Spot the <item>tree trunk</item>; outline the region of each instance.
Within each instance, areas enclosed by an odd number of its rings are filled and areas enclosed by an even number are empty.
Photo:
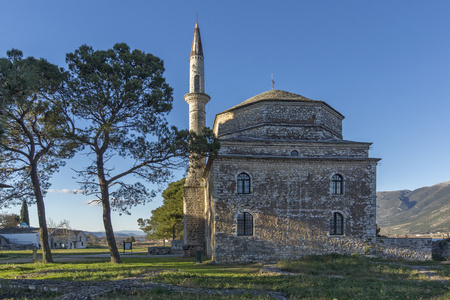
[[[109,199],[109,193],[108,188],[105,184],[100,184],[102,198],[103,214],[103,221],[106,235],[106,239],[109,247],[111,259],[111,263],[122,263],[117,246],[111,221],[111,211]]]
[[[103,157],[101,153],[97,153],[97,165],[98,177],[100,186],[101,194],[101,198],[103,210],[103,221],[105,230],[106,238],[110,253],[111,261],[113,263],[122,263],[119,252],[117,247],[111,220],[111,210],[109,198],[109,192],[108,183],[105,178],[104,171],[104,166]]]
[[[46,222],[45,209],[39,178],[37,174],[37,165],[34,161],[30,164],[31,170],[31,178],[33,186],[36,199],[40,232],[40,240],[42,252],[42,258],[43,263],[53,263],[53,261],[49,243],[48,242],[48,231]]]

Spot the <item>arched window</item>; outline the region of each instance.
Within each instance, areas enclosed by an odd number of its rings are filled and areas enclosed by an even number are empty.
[[[237,190],[238,194],[249,194],[250,192],[250,177],[249,175],[245,173],[242,173],[238,175],[237,180]]]
[[[195,75],[194,78],[194,92],[200,92],[200,80],[199,75]]]
[[[297,150],[293,150],[292,152],[291,150],[291,156],[298,156],[299,154]]]
[[[338,195],[343,194],[343,178],[341,175],[337,174],[336,174],[332,176],[331,186],[332,194]]]
[[[250,213],[245,212],[241,213],[237,216],[237,235],[240,236],[252,236],[253,234],[253,217]]]
[[[333,212],[330,219],[330,235],[343,235],[344,233],[344,229],[343,227],[344,223],[344,219],[341,213],[335,212]]]

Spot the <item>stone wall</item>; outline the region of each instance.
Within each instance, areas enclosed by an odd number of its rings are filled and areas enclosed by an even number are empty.
[[[215,214],[214,191],[214,186],[213,173],[208,171],[208,175],[206,179],[205,194],[206,200],[205,198],[206,212],[205,234],[206,244],[206,253],[207,257],[211,258],[213,254],[214,245],[215,239],[214,240],[215,226]]]
[[[385,258],[399,259],[412,260],[417,260],[421,261],[426,260],[432,260],[432,238],[377,238],[377,248],[378,256]]]
[[[283,102],[275,101],[263,101],[222,113],[216,116],[216,121],[214,125],[214,130],[217,136],[222,139],[245,137],[250,138],[280,139],[307,140],[319,140],[342,139],[342,121],[343,117],[330,108],[321,101],[310,101],[306,102],[296,101]]]
[[[194,256],[196,251],[205,251],[205,214],[204,187],[189,186],[185,185],[183,189],[184,217],[184,256],[189,257]]]
[[[249,156],[264,157],[270,156],[271,157],[291,157],[291,153],[294,149],[298,152],[298,157],[292,157],[292,159],[307,158],[332,157],[361,158],[367,158],[370,144],[366,143],[326,141],[328,142],[319,142],[301,141],[289,143],[280,143],[276,141],[272,141],[272,143],[261,144],[261,141],[254,141],[248,140],[244,145],[242,142],[224,141],[221,142],[222,147],[220,151],[221,155],[241,155],[244,153]]]
[[[160,246],[148,247],[148,251],[149,255],[168,255],[183,254],[184,245],[184,241],[182,240],[172,240],[171,243],[171,247],[162,247]]]
[[[433,259],[441,261],[442,260],[450,260],[450,239],[446,239],[433,241],[433,247],[432,251]]]
[[[375,239],[376,234],[375,221],[375,161],[343,160],[265,159],[223,156],[215,160],[210,172],[213,172],[214,194],[208,196],[214,198],[214,249],[211,257],[217,262],[248,261],[265,261],[294,258],[307,254],[322,254],[336,252],[346,254],[357,252],[363,254]],[[237,236],[237,214],[247,212],[253,216],[255,233],[251,236]],[[344,217],[344,235],[332,236],[329,231],[329,220],[333,212],[340,212]],[[237,194],[236,177],[242,172],[251,176],[251,194]],[[344,193],[340,195],[333,195],[330,188],[332,176],[337,173],[344,177]]]
[[[151,255],[170,255],[174,254],[174,253],[171,247],[161,247],[155,246],[157,247],[148,247],[148,254]]]

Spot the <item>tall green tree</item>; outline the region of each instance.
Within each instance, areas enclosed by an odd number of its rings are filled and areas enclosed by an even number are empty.
[[[7,58],[0,59],[0,96],[5,104],[3,111],[5,134],[0,143],[0,182],[8,182],[14,188],[0,190],[0,205],[5,206],[11,204],[18,204],[25,200],[29,203],[36,203],[40,230],[40,241],[43,253],[43,262],[45,263],[53,261],[48,242],[48,236],[45,212],[44,198],[46,191],[50,185],[49,178],[55,172],[64,164],[64,158],[70,158],[74,153],[75,145],[68,137],[73,130],[70,120],[67,116],[67,108],[62,100],[65,74],[61,69],[43,59],[36,59],[32,57],[24,58],[21,51],[13,49],[7,52]]]
[[[130,175],[150,183],[158,184],[169,180],[172,168],[179,168],[183,163],[188,151],[186,147],[187,137],[186,132],[180,132],[168,125],[166,117],[172,108],[172,88],[167,84],[163,75],[164,70],[163,61],[157,57],[138,50],[131,51],[128,45],[121,43],[108,50],[94,50],[91,46],[84,45],[66,57],[71,77],[70,87],[72,95],[73,112],[77,120],[77,140],[86,147],[86,152],[92,162],[79,172],[82,188],[88,194],[97,196],[96,201],[101,202],[103,209],[103,221],[112,263],[121,263],[111,220],[111,208],[126,213],[129,207],[149,201],[155,196],[157,190],[149,190],[143,183],[134,181],[125,181]]]
[[[152,214],[150,219],[141,219],[143,218],[137,219],[140,229],[144,231],[149,239],[170,239],[173,235],[173,226],[180,223],[183,219],[183,187],[186,179],[182,179],[178,181],[170,183],[169,185],[162,194],[163,200],[163,205],[157,208],[151,212]],[[179,232],[180,236],[183,232]]]
[[[28,206],[26,200],[24,199],[22,203],[22,205],[20,213],[20,224],[24,224],[24,223],[28,226],[30,226],[29,214],[28,210]]]

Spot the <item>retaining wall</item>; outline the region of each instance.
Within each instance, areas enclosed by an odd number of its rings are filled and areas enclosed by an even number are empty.
[[[377,248],[379,256],[383,258],[389,258],[411,260],[420,260],[418,261],[431,260],[432,258],[432,253],[433,243],[431,238],[377,238]]]

